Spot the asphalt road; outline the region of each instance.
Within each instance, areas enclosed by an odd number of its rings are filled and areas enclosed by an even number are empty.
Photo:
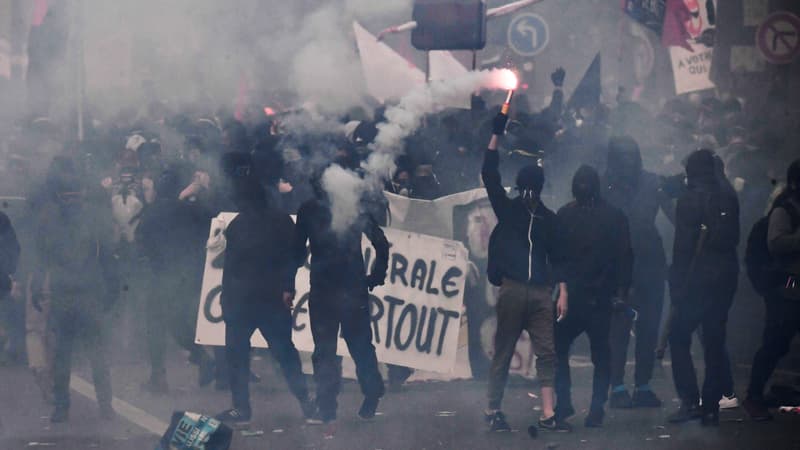
[[[749,422],[741,410],[725,412],[719,429],[704,429],[697,422],[675,427],[665,423],[665,416],[677,405],[668,370],[659,369],[653,387],[666,400],[664,408],[651,410],[608,411],[604,429],[586,429],[581,424],[590,396],[590,368],[572,369],[576,385],[574,397],[579,414],[572,420],[575,430],[570,434],[541,433],[537,439],[530,439],[526,430],[538,414],[536,400],[530,397],[533,387],[529,381],[517,380],[507,390],[505,409],[515,431],[501,434],[488,432],[481,416],[485,403],[485,383],[477,381],[411,383],[404,392],[388,394],[379,407],[380,415],[372,422],[361,421],[356,415],[361,398],[356,382],[346,382],[340,400],[339,419],[334,428],[305,426],[299,408],[267,358],[254,361],[254,370],[263,376],[263,382],[253,385],[252,393],[255,416],[250,431],[264,431],[262,436],[249,437],[236,432],[232,449],[463,449],[523,448],[596,449],[800,449],[800,416],[780,416],[772,423],[760,424]],[[90,386],[79,379],[90,380],[85,361],[78,361],[70,422],[53,426],[47,419],[51,408],[44,403],[32,378],[24,368],[0,368],[0,419],[3,423],[0,445],[1,450],[32,449],[81,449],[138,450],[154,448],[159,437],[136,423],[144,423],[154,430],[168,421],[173,409],[213,414],[229,407],[229,394],[196,386],[196,373],[180,353],[173,352],[174,357],[169,369],[170,393],[161,397],[142,392],[138,385],[147,377],[147,364],[133,361],[115,363],[112,373],[119,416],[111,422],[99,420],[94,402],[78,391],[91,394]],[[737,386],[743,386],[747,373],[742,367],[736,373]]]

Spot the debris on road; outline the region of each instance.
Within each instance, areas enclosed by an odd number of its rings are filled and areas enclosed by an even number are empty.
[[[435,414],[438,417],[454,417],[456,414],[456,412],[454,411],[440,411]]]
[[[244,437],[252,437],[263,436],[265,431],[261,430],[241,430],[241,435]]]

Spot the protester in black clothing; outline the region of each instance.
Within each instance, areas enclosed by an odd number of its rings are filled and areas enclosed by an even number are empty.
[[[385,390],[383,380],[379,371],[372,336],[368,290],[384,283],[388,266],[389,243],[367,206],[361,207],[357,218],[343,230],[334,229],[332,225],[333,214],[330,198],[321,186],[321,176],[315,175],[312,183],[316,197],[302,204],[297,216],[297,226],[293,247],[298,266],[306,261],[307,253],[306,242],[309,242],[311,257],[309,311],[311,329],[315,347],[312,357],[317,394],[318,414],[308,423],[315,424],[328,423],[336,420],[337,400],[341,383],[341,361],[337,356],[337,345],[340,332],[356,365],[356,374],[365,397],[358,414],[365,419],[374,417],[378,403]],[[366,235],[376,250],[375,264],[369,275],[365,274],[365,265],[361,248],[362,235]]]
[[[789,351],[791,342],[800,329],[800,230],[800,172],[800,160],[796,160],[790,166],[787,177],[787,189],[776,200],[769,216],[769,226],[767,240],[769,250],[774,259],[779,263],[779,276],[780,284],[773,286],[766,295],[766,320],[762,345],[755,356],[753,363],[748,394],[744,406],[753,420],[768,420],[772,418],[766,407],[763,396],[764,389],[777,364]]]
[[[495,350],[489,375],[488,402],[485,418],[492,431],[511,431],[501,407],[511,361],[518,340],[523,330],[528,332],[537,355],[537,374],[541,385],[542,415],[538,422],[540,428],[555,429],[560,425],[555,421],[553,384],[555,373],[555,348],[553,340],[554,313],[562,318],[566,317],[568,304],[567,287],[559,267],[560,233],[556,215],[541,202],[540,196],[544,183],[544,170],[538,165],[526,166],[519,171],[516,182],[520,195],[513,199],[509,198],[502,184],[499,168],[498,141],[505,132],[508,119],[507,114],[499,113],[493,122],[493,134],[484,157],[482,176],[487,193],[498,222],[490,238],[487,272],[490,282],[501,287],[497,304],[497,329],[495,337]],[[553,283],[558,283],[559,295],[555,308],[552,299]]]
[[[79,337],[84,337],[91,348],[89,355],[96,395],[102,419],[114,418],[109,368],[106,360],[107,314],[119,294],[119,280],[115,260],[111,252],[112,231],[111,218],[107,211],[98,211],[83,200],[85,189],[77,176],[64,174],[58,178],[56,189],[58,200],[45,206],[37,230],[37,242],[39,259],[45,272],[45,284],[41,295],[51,304],[50,322],[55,331],[54,380],[55,409],[51,417],[51,422],[63,422],[67,420],[70,403],[69,389],[73,343]]]
[[[621,211],[605,202],[601,196],[599,174],[590,166],[582,166],[575,174],[572,185],[572,190],[575,201],[562,208],[558,213],[559,222],[564,229],[564,257],[567,282],[570,294],[570,314],[555,325],[557,419],[562,422],[575,413],[571,399],[571,382],[569,364],[569,353],[571,345],[578,336],[585,332],[589,339],[594,370],[591,408],[585,420],[586,427],[598,427],[602,425],[610,378],[610,350],[609,337],[612,308],[615,304],[627,302],[633,261],[628,221]]]
[[[295,292],[294,281],[297,268],[291,256],[294,226],[289,215],[269,204],[263,188],[253,176],[245,176],[235,182],[235,200],[239,207],[239,214],[225,229],[226,242],[221,300],[222,312],[226,327],[225,345],[233,407],[217,416],[220,420],[237,425],[247,425],[252,415],[249,394],[251,336],[255,330],[259,330],[268,343],[272,355],[279,363],[292,394],[298,399],[305,417],[310,417],[314,411],[313,404],[310,400],[298,353],[292,341],[292,308]]]
[[[609,404],[611,408],[652,407],[661,407],[661,401],[652,391],[649,384],[652,378],[655,361],[655,351],[659,333],[665,294],[667,265],[662,239],[655,225],[656,218],[660,209],[671,221],[673,217],[672,201],[661,189],[662,182],[658,176],[643,169],[641,153],[637,142],[628,136],[611,138],[603,196],[608,203],[622,211],[628,219],[635,262],[632,279],[631,307],[639,314],[635,326],[635,388],[632,399],[624,383],[625,369],[633,318],[629,311],[619,311],[612,315],[611,332],[611,393]]]
[[[14,282],[13,276],[16,272],[21,250],[15,231],[6,213],[0,212],[0,301],[11,292]]]
[[[166,336],[168,331],[182,348],[190,352],[190,360],[199,366],[198,382],[201,387],[209,384],[214,379],[214,361],[205,350],[194,342],[196,310],[202,282],[205,254],[205,244],[208,237],[208,227],[213,215],[199,205],[178,200],[181,183],[178,171],[169,167],[161,175],[156,183],[157,196],[154,203],[145,207],[137,233],[137,239],[144,255],[147,257],[151,290],[146,302],[148,350],[150,355],[151,375],[143,387],[150,392],[161,393],[168,391],[165,362]]]
[[[735,194],[718,180],[714,153],[708,150],[698,150],[689,156],[686,166],[688,189],[678,200],[675,220],[676,228],[672,265],[669,276],[673,315],[669,337],[671,347],[673,376],[681,404],[680,409],[669,417],[669,422],[678,423],[701,418],[704,425],[715,426],[719,424],[719,401],[724,393],[720,380],[724,375],[726,360],[725,346],[727,317],[737,288],[738,270],[737,247],[739,240],[739,205]],[[699,406],[700,394],[690,352],[692,333],[701,325],[706,370],[702,395],[702,411]]]

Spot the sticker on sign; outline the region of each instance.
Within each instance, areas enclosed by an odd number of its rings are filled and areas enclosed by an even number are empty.
[[[761,25],[758,29],[756,37],[757,46],[762,54],[768,62],[775,64],[788,64],[795,60],[800,54],[800,18],[790,12],[780,11],[769,16]]]

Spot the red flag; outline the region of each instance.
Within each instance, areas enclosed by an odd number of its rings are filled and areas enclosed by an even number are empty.
[[[662,45],[666,47],[676,46],[684,48],[689,51],[694,51],[689,43],[690,35],[686,28],[686,24],[691,18],[691,14],[684,0],[667,0],[665,11],[665,15],[662,33]]]
[[[34,26],[40,26],[44,20],[49,8],[48,0],[34,0],[33,5],[33,15],[31,25]]]

